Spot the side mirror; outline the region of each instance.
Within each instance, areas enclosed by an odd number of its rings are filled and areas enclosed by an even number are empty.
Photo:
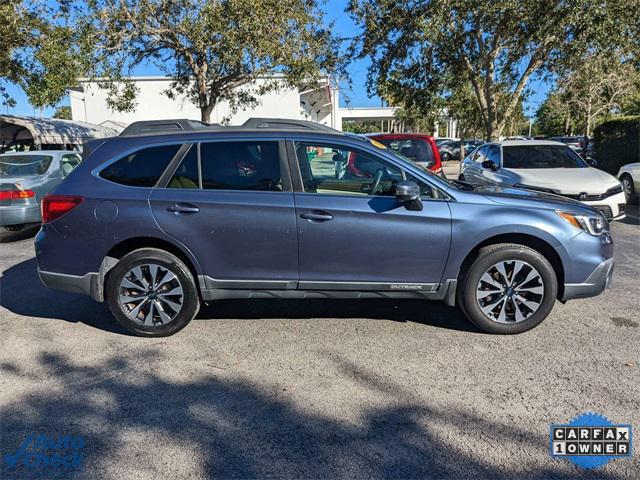
[[[405,180],[397,183],[395,189],[395,196],[399,202],[406,202],[411,201],[418,200],[420,195],[420,189],[418,185],[414,182]]]
[[[397,201],[402,204],[407,210],[416,211],[422,211],[423,207],[420,197],[420,187],[413,181],[408,181],[401,181],[396,184],[395,193]]]
[[[491,160],[486,160],[482,162],[482,167],[485,168],[490,169],[494,171],[496,171],[498,170],[498,166]]]

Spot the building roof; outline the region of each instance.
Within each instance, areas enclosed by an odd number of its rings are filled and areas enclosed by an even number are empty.
[[[35,145],[52,144],[82,144],[85,140],[108,137],[117,135],[117,131],[107,127],[76,121],[57,119],[43,119],[32,117],[8,115],[0,115],[0,144],[7,144],[19,140],[32,140]]]

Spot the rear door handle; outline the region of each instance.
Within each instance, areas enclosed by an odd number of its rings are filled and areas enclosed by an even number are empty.
[[[333,219],[332,215],[326,212],[320,211],[309,211],[311,212],[302,213],[299,217],[312,221],[316,221],[320,222],[329,221]]]
[[[182,213],[197,213],[199,212],[199,208],[197,206],[189,204],[183,204],[177,203],[179,204],[172,205],[168,207],[167,206],[167,211],[172,212],[177,214]]]

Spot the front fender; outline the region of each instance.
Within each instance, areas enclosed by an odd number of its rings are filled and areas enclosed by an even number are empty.
[[[514,236],[514,243],[517,243],[516,235],[527,235],[543,241],[555,250],[562,262],[564,268],[569,261],[570,256],[565,246],[569,241],[580,233],[577,229],[573,228],[552,210],[542,209],[527,209],[506,205],[451,202],[450,206],[452,214],[452,237],[450,254],[442,280],[457,279],[462,264],[469,254],[481,244],[495,237],[501,236],[501,242],[509,242],[509,236]]]

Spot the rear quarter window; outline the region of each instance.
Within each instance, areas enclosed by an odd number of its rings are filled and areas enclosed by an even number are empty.
[[[123,185],[142,187],[153,187],[178,151],[181,145],[167,145],[142,149],[128,155],[116,161],[105,168],[100,172],[100,176],[105,179]]]

